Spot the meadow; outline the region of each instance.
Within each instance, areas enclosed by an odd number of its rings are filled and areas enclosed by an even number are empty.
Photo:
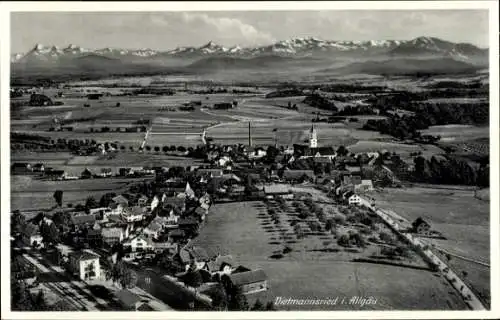
[[[276,245],[270,243],[270,233],[263,228],[259,216],[265,212],[264,205],[259,202],[242,202],[240,203],[216,204],[211,210],[199,236],[194,240],[194,244],[208,248],[218,252],[231,254],[238,263],[251,268],[262,268],[268,276],[271,290],[262,295],[258,295],[259,299],[272,300],[276,297],[309,298],[326,298],[362,296],[367,297],[372,296],[377,299],[377,304],[363,306],[346,304],[315,306],[308,305],[298,306],[277,306],[282,310],[396,310],[427,309],[439,310],[454,309],[465,309],[465,305],[445,280],[428,271],[374,264],[356,263],[333,257],[318,259],[313,256],[299,254],[286,256],[278,261],[268,256],[276,249]],[[383,277],[383,282],[379,281]]]
[[[451,189],[435,188],[430,186],[399,189],[386,189],[382,192],[375,193],[377,206],[393,210],[397,213],[411,222],[420,217],[429,222],[432,229],[441,232],[446,239],[425,239],[430,243],[451,253],[489,264],[490,260],[490,229],[489,225],[490,215],[489,201],[480,200],[474,197],[474,191],[466,188],[462,190],[455,188]],[[460,274],[465,271],[474,288],[488,301],[490,296],[490,269],[477,264],[456,258],[450,260],[452,268],[456,269]]]

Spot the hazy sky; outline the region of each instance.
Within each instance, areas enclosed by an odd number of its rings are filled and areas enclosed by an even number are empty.
[[[132,49],[139,48],[148,48],[164,50],[173,49],[178,46],[199,46],[211,40],[225,46],[239,45],[244,46],[262,45],[289,38],[312,36],[330,40],[373,40],[392,39],[401,40],[410,39],[420,36],[433,36],[456,42],[467,42],[483,47],[488,47],[488,10],[408,11],[391,11],[369,10],[363,11],[344,10],[338,11],[258,11],[236,12],[232,11],[206,12],[126,12],[121,13],[101,12],[73,13],[61,12],[11,13],[11,52],[24,52],[29,50],[37,43],[62,46],[74,44],[89,48],[119,47]]]

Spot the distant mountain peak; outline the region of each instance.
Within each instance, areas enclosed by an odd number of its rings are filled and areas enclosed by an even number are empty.
[[[17,54],[12,56],[12,63],[34,61],[47,62],[70,59],[87,54],[94,54],[107,57],[130,59],[144,59],[155,56],[164,57],[188,58],[193,59],[205,57],[244,57],[249,58],[270,55],[300,57],[314,56],[330,58],[339,56],[348,57],[449,57],[460,60],[472,60],[476,59],[487,62],[487,49],[482,49],[468,43],[455,43],[429,36],[422,36],[409,40],[326,40],[312,36],[299,36],[277,41],[271,44],[251,47],[241,47],[237,45],[229,47],[222,46],[211,40],[198,47],[188,46],[162,52],[147,48],[132,50],[109,47],[95,50],[84,49],[77,45],[71,44],[62,49],[56,46],[48,46],[38,43],[27,53],[23,55]]]

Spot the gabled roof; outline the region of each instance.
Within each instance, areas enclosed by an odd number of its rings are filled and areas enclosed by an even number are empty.
[[[153,221],[152,221],[146,228],[152,231],[155,231],[156,232],[161,230],[162,226],[160,224]]]
[[[112,197],[112,201],[118,204],[123,204],[128,205],[128,201],[123,195],[119,195],[117,196],[113,198]]]
[[[123,214],[126,215],[141,215],[145,213],[145,211],[143,207],[137,206],[132,206],[134,207],[129,207],[125,208]]]
[[[245,272],[233,273],[228,276],[233,284],[238,286],[241,285],[249,284],[261,281],[267,280],[267,276],[266,275],[262,269],[256,269],[258,270],[254,270]]]
[[[79,251],[77,252],[71,252],[69,255],[74,258],[78,261],[82,261],[98,259],[100,258],[100,256],[94,253],[87,251]]]
[[[169,236],[178,236],[183,237],[185,236],[185,232],[182,230],[178,229],[174,229],[169,232]]]
[[[197,224],[199,223],[197,219],[191,216],[188,217],[179,219],[178,223],[180,224],[178,225],[192,225]]]
[[[216,261],[211,261],[207,263],[209,270],[214,272],[216,271],[220,271],[223,265],[235,266],[234,265],[235,263],[231,255],[226,255],[224,256],[219,256],[214,260]]]
[[[71,218],[72,224],[76,225],[89,224],[93,224],[96,222],[96,218],[95,215],[91,214],[81,215],[72,216]]]
[[[291,193],[289,188],[287,186],[279,184],[275,185],[264,186],[264,192],[268,194],[286,194]]]
[[[134,293],[127,289],[123,289],[115,293],[115,295],[122,304],[127,307],[135,307],[136,303],[140,302],[142,300],[140,296]]]
[[[164,205],[170,205],[178,207],[183,207],[185,204],[185,200],[184,198],[174,197],[167,197],[164,202]]]
[[[315,177],[314,172],[313,170],[285,170],[283,173],[283,177],[285,178],[296,179],[301,178],[304,176],[311,177],[309,178],[313,178]]]
[[[123,230],[120,228],[103,228],[102,231],[102,237],[106,238],[109,237],[119,237],[123,234]]]

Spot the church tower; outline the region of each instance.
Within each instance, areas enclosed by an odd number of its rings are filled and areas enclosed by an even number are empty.
[[[312,125],[309,134],[309,147],[312,148],[317,148],[317,133],[314,127],[314,125]]]

